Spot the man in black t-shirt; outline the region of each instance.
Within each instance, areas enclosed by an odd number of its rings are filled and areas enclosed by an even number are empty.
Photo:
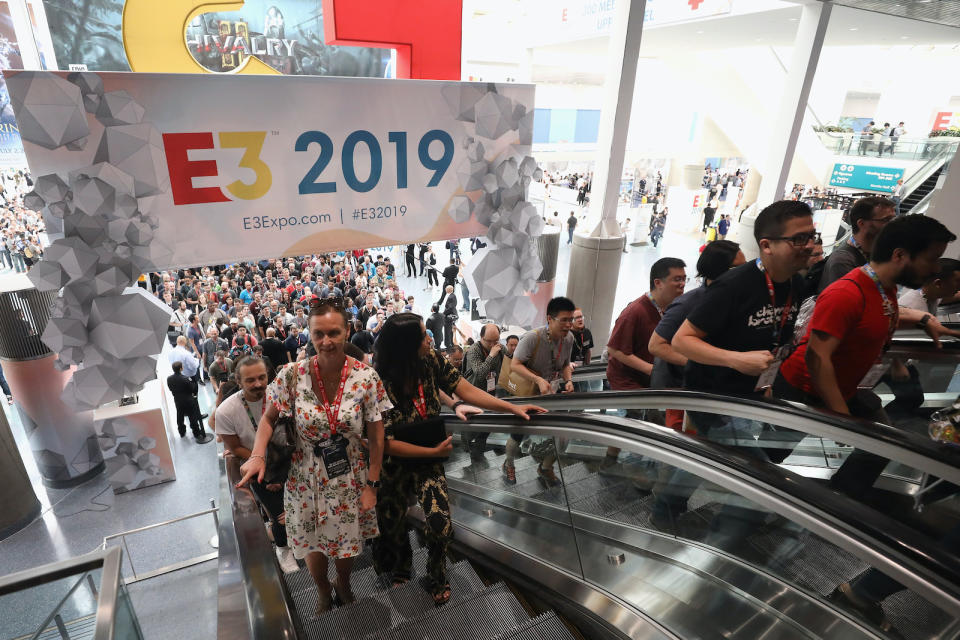
[[[268,358],[274,369],[278,369],[288,362],[286,355],[286,350],[283,343],[277,336],[275,327],[266,328],[266,336],[264,340],[259,343],[263,350],[263,355]]]
[[[572,333],[574,337],[574,343],[570,361],[578,364],[589,365],[591,361],[591,352],[594,346],[593,336],[590,330],[586,328],[582,309],[576,307],[573,317],[573,326]]]
[[[798,201],[778,201],[763,209],[756,219],[754,233],[760,252],[760,258],[735,268],[721,276],[706,290],[700,303],[690,314],[675,334],[671,344],[678,353],[688,358],[685,374],[685,388],[725,395],[761,396],[770,385],[785,354],[775,357],[781,346],[791,344],[794,322],[799,308],[803,282],[798,273],[807,263],[817,236],[809,206]],[[757,435],[772,428],[762,423],[735,417],[691,411],[688,415],[700,435],[721,444],[734,446],[743,453],[766,461],[769,453],[758,444]],[[686,509],[686,502],[697,484],[677,470],[658,493],[652,520],[657,527],[672,528],[677,516]],[[723,546],[745,538],[745,529],[755,525],[758,511],[728,505],[714,523],[715,542]],[[790,450],[803,435],[789,432],[780,436],[784,448]]]
[[[571,244],[574,232],[577,225],[577,219],[573,211],[571,211],[570,216],[567,220],[568,240],[568,244]]]

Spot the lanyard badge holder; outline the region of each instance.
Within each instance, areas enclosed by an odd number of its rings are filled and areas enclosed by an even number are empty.
[[[792,281],[791,288],[782,310],[779,326],[774,318],[773,325],[773,345],[774,361],[759,375],[754,391],[764,391],[773,386],[780,368],[785,359],[789,356],[793,349],[791,344],[782,344],[783,331],[789,319],[793,299]],[[759,258],[757,258],[756,263],[758,269],[764,274],[771,303],[771,311],[775,314],[776,305],[774,284]]]
[[[884,349],[884,353],[888,350],[898,322],[898,310],[893,301],[889,298],[873,268],[868,263],[860,268],[876,285],[882,301],[884,315],[888,317],[888,334]],[[881,355],[877,362],[873,364],[858,384],[858,389],[872,389],[880,382],[891,366],[890,360]]]
[[[314,444],[313,449],[314,456],[322,460],[325,468],[327,478],[331,480],[349,473],[351,467],[347,451],[348,439],[338,432],[339,423],[338,416],[346,381],[349,375],[349,359],[345,360],[335,401],[332,406],[328,400],[319,370],[318,359],[315,355],[312,364],[314,372],[321,395],[323,408],[328,420],[330,437]]]

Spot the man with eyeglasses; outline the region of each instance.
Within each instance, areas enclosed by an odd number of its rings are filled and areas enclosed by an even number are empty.
[[[512,359],[511,371],[536,385],[540,396],[561,392],[568,393],[573,391],[571,357],[573,342],[571,331],[573,324],[574,303],[566,297],[555,297],[548,302],[546,310],[547,326],[528,331],[521,339]],[[552,468],[557,456],[555,450],[545,456],[537,468],[538,480],[549,487],[557,486],[560,482]],[[507,440],[506,457],[502,470],[507,484],[516,484],[514,461],[519,449],[518,443],[511,438]]]
[[[867,263],[875,240],[885,226],[896,217],[894,203],[885,197],[869,196],[855,201],[850,210],[849,217],[852,233],[846,242],[832,252],[825,263],[819,286],[819,293],[835,281],[847,275],[851,270],[862,266]]]
[[[700,303],[690,314],[674,335],[671,345],[676,352],[688,359],[684,373],[685,388],[716,394],[748,396],[766,394],[786,353],[780,348],[790,344],[803,285],[798,272],[807,265],[816,235],[811,208],[803,202],[783,200],[766,206],[757,217],[753,231],[761,256],[723,274],[706,290]],[[771,459],[757,438],[760,434],[771,430],[768,425],[751,420],[699,411],[689,411],[688,416],[699,434],[709,440],[737,448],[743,453],[764,461]],[[677,469],[657,493],[651,521],[661,530],[676,530],[676,519],[687,509],[687,501],[697,485],[683,472]],[[712,527],[710,543],[723,548],[742,543],[749,531],[757,525],[758,512],[730,504],[716,517]],[[791,433],[781,435],[783,449],[790,450],[803,435]]]
[[[463,373],[468,382],[492,395],[496,395],[496,389],[499,375],[503,362],[503,348],[499,341],[500,337],[499,327],[492,322],[481,326],[479,340],[472,345],[465,351]],[[473,432],[467,434],[471,458],[478,459],[483,456],[489,432]]]

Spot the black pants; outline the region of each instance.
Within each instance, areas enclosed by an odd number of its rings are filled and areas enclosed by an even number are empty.
[[[443,302],[447,295],[446,288],[448,286],[455,286],[455,282],[450,282],[452,281],[445,280],[443,284],[441,298],[437,301],[437,305],[442,307]]]
[[[271,519],[271,528],[273,535],[274,541],[277,547],[287,547],[287,536],[285,526],[279,522],[280,515],[284,513],[284,491],[282,487],[277,491],[271,491],[264,485],[256,481],[251,481],[250,487],[260,503],[268,513]]]
[[[428,285],[438,285],[439,283],[438,275],[436,270],[430,267],[427,272],[428,276]]]
[[[191,429],[195,436],[203,434],[203,426],[200,417],[201,414],[197,398],[192,396],[188,398],[182,397],[175,398],[175,403],[177,414],[177,424],[179,433],[182,437],[186,432],[186,427],[184,421],[184,417],[189,418]]]
[[[450,348],[454,346],[453,331],[453,321],[446,321],[444,325],[444,340],[446,348]]]
[[[424,258],[425,254],[421,253],[419,258],[420,266],[419,276],[423,276],[424,275],[424,271],[427,266],[425,261]]]
[[[406,255],[406,273],[407,277],[412,277],[416,275],[416,265],[414,256],[410,255]]]
[[[856,499],[861,499],[873,486],[889,462],[886,458],[855,448],[830,480],[830,487]],[[879,398],[873,391],[861,389],[847,401],[848,410],[855,417],[890,425],[891,421],[883,408]],[[774,395],[779,398],[800,402],[817,407],[823,407],[822,400],[793,387],[779,374],[774,387]]]
[[[376,507],[380,536],[373,541],[373,560],[377,573],[391,573],[393,578],[408,579],[412,577],[412,551],[407,533],[408,525],[406,516],[409,496],[415,496],[424,513],[425,521],[424,533],[428,550],[427,575],[431,590],[438,590],[447,582],[445,560],[446,553],[453,536],[453,527],[450,512],[447,484],[442,463],[412,464],[400,464],[389,459],[384,461],[381,475],[382,485],[379,493]]]

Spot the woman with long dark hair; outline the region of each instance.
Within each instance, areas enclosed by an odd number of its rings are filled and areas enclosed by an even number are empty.
[[[426,427],[428,421],[439,416],[441,407],[440,392],[457,396],[470,405],[516,415],[528,420],[528,412],[540,413],[546,410],[534,405],[510,404],[482,391],[468,382],[455,368],[430,348],[422,318],[415,313],[403,312],[386,319],[375,346],[375,365],[393,408],[385,412],[385,455],[382,472],[382,489],[378,496],[377,512],[381,538],[374,541],[374,563],[378,573],[389,573],[395,585],[406,583],[411,577],[412,552],[407,532],[406,513],[409,495],[416,495],[425,515],[424,531],[428,550],[428,579],[436,605],[445,604],[450,598],[450,586],[446,576],[445,555],[453,534],[443,460],[453,450],[450,437],[434,447],[425,447],[394,439],[394,431],[402,426],[421,423]]]

